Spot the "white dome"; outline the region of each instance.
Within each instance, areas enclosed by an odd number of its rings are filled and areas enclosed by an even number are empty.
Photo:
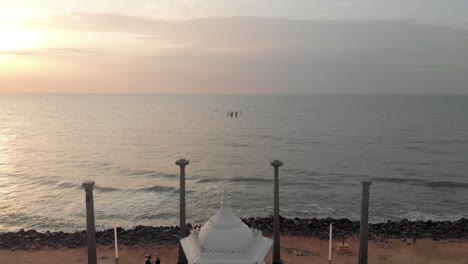
[[[207,223],[202,227],[198,236],[201,247],[207,250],[215,250],[219,249],[226,250],[231,250],[245,248],[249,246],[253,239],[253,234],[249,227],[241,221],[241,219],[234,215],[231,208],[230,208],[228,196],[226,190],[225,190],[221,204],[221,207],[215,215],[211,217]]]
[[[221,207],[215,215],[200,229],[191,230],[190,235],[180,240],[181,245],[187,258],[189,264],[265,264],[264,260],[273,243],[273,240],[266,238],[261,235],[261,231],[249,229],[240,219],[233,214],[229,205],[229,201],[226,189],[225,189],[221,203]]]

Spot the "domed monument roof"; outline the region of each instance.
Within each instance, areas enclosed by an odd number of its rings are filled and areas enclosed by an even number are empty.
[[[242,222],[240,218],[234,215],[230,206],[229,198],[226,189],[225,190],[222,198],[221,207],[215,215],[211,217],[207,223],[201,228],[198,238],[202,247],[209,250],[224,249],[235,249],[248,246],[253,239],[253,234],[247,225]]]
[[[259,264],[264,263],[264,259],[273,242],[271,239],[264,238],[259,230],[251,229],[242,222],[240,218],[234,215],[230,206],[228,193],[225,188],[222,198],[221,207],[214,216],[209,219],[201,229],[192,230],[188,237],[181,239],[181,244],[189,264]]]

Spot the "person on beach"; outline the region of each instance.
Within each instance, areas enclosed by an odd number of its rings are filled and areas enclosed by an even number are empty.
[[[151,260],[151,256],[148,256],[147,260],[146,260],[145,264],[152,264]]]
[[[155,264],[160,264],[161,262],[158,256],[157,259],[155,262]]]

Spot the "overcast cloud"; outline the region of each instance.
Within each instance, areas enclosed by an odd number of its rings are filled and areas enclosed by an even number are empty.
[[[107,1],[84,1],[80,5],[59,1],[35,1],[35,5],[47,4],[52,13],[20,22],[25,28],[58,36],[45,46],[27,50],[2,50],[0,56],[10,55],[33,61],[41,65],[48,65],[47,70],[21,70],[0,76],[0,87],[8,87],[7,92],[91,92],[164,93],[468,93],[468,29],[464,26],[468,2],[462,1],[411,0],[287,1],[208,1],[148,1],[116,1],[106,7]],[[165,19],[159,8],[173,14],[172,19]],[[18,0],[16,7],[26,3]],[[241,17],[230,16],[249,15]]]

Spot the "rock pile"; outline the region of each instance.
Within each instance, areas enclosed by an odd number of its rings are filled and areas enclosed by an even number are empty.
[[[370,233],[387,238],[430,238],[435,240],[458,239],[468,239],[468,219],[463,218],[454,222],[446,221],[409,221],[405,219],[398,222],[394,221],[390,221],[383,223],[372,224],[370,228]]]
[[[468,219],[464,218],[453,222],[447,221],[411,221],[404,219],[400,221],[389,221],[382,223],[370,224],[369,231],[369,237],[394,238],[400,239],[405,238],[428,238],[436,240],[453,239],[468,239]],[[351,221],[347,219],[335,219],[331,218],[319,219],[314,218],[310,219],[303,219],[297,218],[289,219],[280,217],[280,221],[281,233],[286,235],[307,236],[315,237],[321,239],[328,239],[329,224],[333,222],[333,232],[335,238],[340,238],[347,237],[359,234],[360,225],[360,221]],[[273,217],[267,218],[248,218],[243,221],[248,225],[263,230],[263,234],[272,235],[273,227]]]
[[[319,219],[316,218],[308,219],[295,218],[291,219],[285,218],[280,216],[280,224],[281,234],[299,236],[308,236],[323,239],[328,239],[329,224],[333,222],[333,227],[334,237],[338,238],[341,237],[347,237],[359,233],[359,229],[360,227],[359,222],[355,221],[354,222],[347,219],[335,219],[331,218]],[[272,216],[267,218],[250,218],[242,220],[249,226],[260,229],[266,235],[273,235],[273,220]]]
[[[44,247],[57,248],[74,248],[86,246],[86,231],[77,231],[72,233],[56,232],[49,232],[41,233],[34,230],[23,231],[23,229],[17,232],[11,232],[0,234],[0,249],[7,249],[38,250]],[[167,227],[136,226],[129,230],[125,230],[121,228],[117,228],[119,244],[130,246],[146,246],[152,244],[173,244],[178,242],[179,227]],[[96,241],[98,245],[113,245],[114,241],[114,229],[105,230],[96,232]]]
[[[405,219],[398,222],[390,221],[383,223],[371,224],[369,230],[369,237],[404,239],[409,238],[413,239],[428,238],[436,240],[453,239],[468,239],[468,219],[463,218],[457,221],[409,221]],[[86,231],[77,231],[72,233],[56,232],[48,232],[41,233],[34,230],[22,230],[15,232],[11,232],[0,234],[0,249],[7,249],[38,250],[44,247],[57,248],[73,248],[86,246]],[[358,235],[360,226],[359,221],[351,221],[347,219],[334,219],[330,218],[320,219],[303,219],[297,218],[289,219],[280,217],[280,226],[282,235],[307,236],[322,239],[328,239],[329,224],[333,222],[335,239]],[[179,228],[175,226],[167,227],[136,226],[129,230],[117,228],[119,244],[129,246],[147,246],[157,244],[176,244],[178,240]],[[255,218],[242,219],[248,226],[262,230],[264,235],[272,235],[273,225],[273,217]],[[113,228],[96,232],[96,240],[98,245],[113,245],[114,235]],[[187,224],[188,228],[192,228],[192,224]]]

